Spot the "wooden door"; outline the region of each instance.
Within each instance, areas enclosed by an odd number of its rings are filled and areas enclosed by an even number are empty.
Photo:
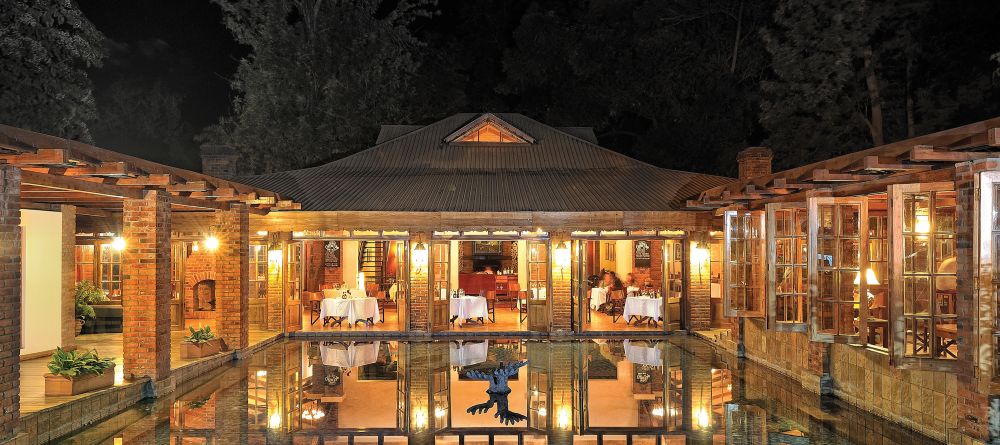
[[[397,329],[401,331],[405,331],[409,325],[409,280],[408,278],[410,269],[409,256],[408,241],[403,240],[394,242],[394,247],[396,259],[396,294],[389,297],[394,299],[396,303],[397,319],[398,317]]]
[[[550,428],[552,424],[550,419],[554,417],[568,417],[567,413],[554,413],[552,399],[552,383],[550,377],[551,344],[540,342],[526,342],[528,362],[527,369],[528,403],[527,416],[527,426],[530,431],[541,434],[546,434]]]
[[[293,241],[286,246],[285,289],[285,328],[286,332],[291,332],[300,330],[302,326],[301,291],[301,270],[300,266],[301,254],[301,243]]]
[[[171,327],[174,329],[184,329],[184,302],[185,282],[184,278],[185,274],[186,243],[178,241],[171,244],[171,296],[170,307]]]
[[[686,293],[689,274],[685,272],[686,255],[685,240],[670,239],[663,242],[663,249],[659,254],[663,255],[662,270],[664,279],[663,284],[663,322],[665,330],[677,330],[682,328],[682,308],[685,304]]]
[[[549,259],[549,241],[528,241],[528,252],[528,330],[542,332],[548,332],[550,324],[550,282],[549,277],[552,265]]]
[[[585,327],[589,322],[589,287],[587,279],[588,262],[587,251],[587,240],[573,240],[572,245],[571,285],[572,291],[572,328],[574,332],[583,332]]]
[[[264,244],[251,244],[249,247],[248,298],[248,317],[249,325],[254,328],[264,328],[266,324],[267,271],[267,246]]]
[[[431,279],[429,296],[430,300],[430,316],[431,328],[432,332],[447,331],[450,324],[450,296],[451,292],[450,285],[451,268],[450,259],[450,241],[431,242]]]

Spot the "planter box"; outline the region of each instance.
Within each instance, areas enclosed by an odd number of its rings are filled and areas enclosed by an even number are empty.
[[[199,344],[183,342],[181,346],[181,358],[187,359],[207,357],[214,355],[222,351],[224,346],[221,338],[216,338],[205,343]]]
[[[50,374],[45,374],[45,396],[70,396],[110,387],[114,385],[115,366],[113,365],[100,375],[89,375],[72,379],[62,376]]]

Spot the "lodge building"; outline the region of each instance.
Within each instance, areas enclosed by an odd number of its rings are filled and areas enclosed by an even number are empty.
[[[772,152],[757,146],[739,153],[739,179],[658,168],[600,147],[590,127],[555,127],[512,113],[461,113],[424,126],[385,125],[371,148],[317,167],[260,175],[240,175],[240,158],[226,147],[203,147],[203,174],[170,167],[72,141],[0,125],[0,251],[2,255],[0,346],[0,442],[25,431],[28,370],[57,347],[74,348],[91,332],[121,346],[124,381],[148,381],[147,391],[165,394],[195,368],[178,369],[169,349],[189,326],[213,326],[232,351],[249,350],[263,338],[380,335],[423,337],[491,333],[557,337],[690,333],[795,379],[811,392],[831,395],[943,442],[968,443],[999,440],[989,424],[1000,422],[1000,365],[997,358],[1000,272],[992,267],[1000,232],[1000,117],[865,150],[780,172],[771,172]],[[74,286],[91,280],[110,297],[77,339]],[[58,409],[59,404],[41,400],[33,409]]]

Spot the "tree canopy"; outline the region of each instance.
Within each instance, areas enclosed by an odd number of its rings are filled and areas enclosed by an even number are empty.
[[[48,134],[87,141],[92,140],[88,123],[96,118],[96,108],[87,69],[100,65],[103,55],[103,37],[70,0],[5,0],[0,5],[0,51],[0,86],[0,122]]]

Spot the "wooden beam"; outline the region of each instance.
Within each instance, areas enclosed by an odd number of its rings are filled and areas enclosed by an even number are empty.
[[[812,182],[857,182],[868,181],[879,178],[879,175],[854,174],[850,173],[834,172],[827,169],[816,169],[807,174],[803,179]]]
[[[120,187],[112,185],[94,182],[84,181],[71,177],[45,174],[28,171],[22,171],[22,184],[34,185],[59,190],[64,190],[85,192],[90,194],[121,198],[141,199],[144,191],[140,190]]]
[[[171,193],[198,192],[205,192],[210,190],[209,184],[205,181],[198,180],[200,181],[191,181],[175,184],[171,184],[166,187],[166,190]],[[202,195],[197,197],[203,197]]]
[[[10,154],[0,155],[0,159],[10,164],[17,165],[70,165],[68,150],[62,149],[39,149],[35,152],[29,152],[18,154]]]
[[[37,149],[29,144],[4,134],[0,134],[0,149],[15,153],[33,153],[37,151]]]
[[[987,145],[994,147],[1000,147],[1000,128],[990,128],[987,132]]]
[[[173,183],[173,177],[169,174],[149,174],[151,175],[119,179],[116,184],[120,186],[133,187],[166,187]]]
[[[63,174],[67,176],[89,176],[112,177],[132,177],[137,176],[141,173],[135,170],[132,166],[124,162],[102,162],[96,166],[78,167],[66,168]]]
[[[1000,157],[1000,152],[984,152],[954,151],[938,149],[933,146],[927,145],[916,145],[910,150],[906,156],[911,162],[936,162],[955,163],[994,157]]]
[[[236,189],[231,187],[224,187],[211,190],[205,190],[192,192],[190,196],[196,198],[217,198],[236,197],[237,193]]]
[[[926,170],[932,168],[930,165],[922,164],[911,164],[900,161],[893,157],[870,155],[862,158],[844,170],[848,172],[857,172],[861,171],[876,172],[916,171],[921,170]]]

